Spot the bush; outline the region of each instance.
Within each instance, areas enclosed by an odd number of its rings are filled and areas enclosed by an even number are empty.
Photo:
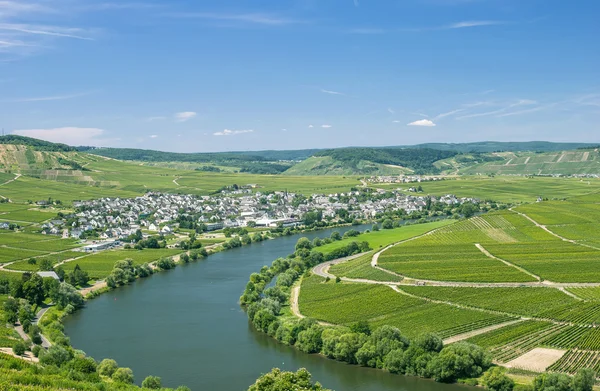
[[[116,361],[112,359],[105,359],[100,362],[100,363],[97,368],[97,370],[98,374],[102,376],[111,377],[118,368],[118,365]]]
[[[33,346],[32,351],[31,349],[33,355],[36,357],[39,357],[40,352],[42,348],[38,345],[34,345],[36,346]]]
[[[133,384],[134,380],[134,378],[133,371],[129,368],[118,368],[112,375],[111,377],[114,381],[127,384]]]
[[[163,258],[163,259],[158,260],[156,265],[162,270],[168,270],[172,269],[176,267],[176,265],[173,259],[171,258]]]
[[[12,348],[13,353],[18,356],[22,356],[25,352],[27,348],[27,347],[24,342],[20,341],[14,344]]]
[[[500,367],[493,367],[487,371],[484,375],[482,379],[482,383],[485,388],[494,391],[512,391],[514,387],[514,381],[509,377],[505,373],[504,369]]]
[[[47,365],[54,365],[60,367],[69,361],[73,358],[72,353],[61,346],[57,345],[53,345],[46,351],[40,352],[40,363]]]
[[[152,376],[147,376],[142,383],[142,387],[144,388],[153,389],[160,389],[161,387],[161,379],[160,377]]]

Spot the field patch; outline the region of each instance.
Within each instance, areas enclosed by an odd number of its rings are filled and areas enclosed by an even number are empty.
[[[527,370],[537,372],[542,372],[559,360],[567,352],[564,350],[541,348],[536,348],[505,364],[507,367]]]
[[[127,259],[132,259],[136,265],[153,262],[161,258],[175,255],[181,253],[181,250],[165,249],[125,250],[106,251],[87,256],[72,262],[65,263],[63,267],[65,271],[71,271],[78,265],[89,274],[91,278],[101,279],[107,277],[113,269],[115,262]]]
[[[303,315],[331,323],[346,325],[362,320],[366,320],[374,327],[387,324],[397,327],[406,335],[413,336],[428,332],[434,332],[445,338],[454,335],[510,320],[510,317],[493,315],[478,311],[462,309],[447,305],[430,303],[425,300],[410,297],[396,292],[388,287],[364,284],[336,283],[332,281],[324,283],[325,279],[315,276],[303,278],[299,302],[300,310]]]

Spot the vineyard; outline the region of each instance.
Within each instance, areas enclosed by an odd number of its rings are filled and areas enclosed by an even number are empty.
[[[467,306],[499,311],[522,316],[535,316],[539,314],[579,304],[580,302],[572,297],[565,294],[558,289],[550,288],[527,287],[521,288],[488,288],[450,287],[405,286],[401,288],[414,295],[431,299],[447,301]]]
[[[600,351],[586,351],[577,349],[568,351],[563,357],[547,369],[553,371],[562,372],[570,374],[575,374],[580,368],[592,368],[596,373],[600,371]]]
[[[371,252],[350,261],[335,265],[333,265],[329,268],[331,273],[337,276],[349,278],[373,280],[376,281],[385,281],[398,282],[402,280],[402,278],[395,275],[372,267],[371,264],[373,253]]]
[[[399,293],[385,286],[362,284],[328,282],[317,276],[311,276],[303,279],[299,304],[300,310],[302,314],[325,322],[346,325],[362,320],[366,320],[375,327],[386,324],[395,326],[408,336],[416,336],[426,332],[436,332],[446,337],[504,322],[513,318],[476,311],[458,308],[448,305],[431,303],[425,300],[409,297]]]
[[[600,232],[596,223],[600,218],[600,195],[579,197],[575,202],[563,201],[542,202],[478,216],[445,226],[409,241],[403,241],[383,251],[378,258],[378,266],[406,278],[402,279],[372,267],[372,253],[332,266],[328,272],[337,276],[395,283],[400,294],[386,286],[361,283],[343,283],[327,282],[315,276],[303,279],[299,306],[302,313],[326,322],[347,325],[358,320],[365,320],[374,326],[387,324],[396,326],[409,334],[434,332],[443,338],[465,334],[467,341],[487,348],[498,363],[519,366],[523,363],[546,354],[540,359],[554,370],[572,373],[583,366],[600,370],[600,248],[594,248],[594,243],[600,243]],[[506,325],[501,323],[517,319],[522,321]]]

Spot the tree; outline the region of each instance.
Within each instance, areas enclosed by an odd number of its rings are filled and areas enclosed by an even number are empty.
[[[18,356],[22,356],[25,352],[27,347],[24,342],[20,341],[19,341],[15,343],[12,348],[13,353]]]
[[[478,210],[477,206],[470,202],[464,202],[460,208],[460,212],[465,218],[469,218],[473,216]]]
[[[82,270],[80,266],[77,263],[73,271],[74,272],[69,273],[68,277],[67,278],[70,284],[74,286],[84,286],[88,284],[89,278],[88,273]]]
[[[337,231],[334,231],[330,236],[330,238],[334,241],[338,241],[342,239],[342,238],[341,234]]]
[[[97,368],[97,370],[98,374],[102,376],[111,377],[116,370],[118,369],[118,365],[116,361],[112,359],[105,359],[100,362],[100,363]]]
[[[40,271],[51,271],[53,270],[53,266],[51,261],[48,259],[42,259],[39,264],[39,267]]]
[[[59,367],[71,360],[73,358],[72,353],[61,346],[57,345],[53,345],[46,351],[40,352],[40,363],[47,365],[55,365]]]
[[[500,367],[493,367],[486,372],[483,376],[482,381],[483,386],[488,389],[494,391],[512,391],[514,387],[514,381],[509,377],[505,374],[505,370]]]
[[[593,387],[595,383],[596,373],[592,369],[588,368],[584,368],[579,370],[576,374],[573,379],[573,391],[592,391]]]
[[[7,298],[5,302],[4,301],[3,309],[5,314],[5,318],[6,322],[12,324],[16,323],[18,319],[19,305],[17,301],[13,298]]]
[[[161,378],[156,376],[148,376],[143,380],[142,384],[141,384],[143,388],[154,389],[160,389],[161,387]]]
[[[75,308],[81,308],[84,304],[84,300],[80,293],[71,285],[64,282],[60,284],[59,288],[52,299],[56,304],[59,309],[64,309],[67,305],[71,305]]]
[[[133,384],[134,380],[134,378],[133,371],[129,368],[118,368],[112,375],[111,377],[114,381],[127,384]]]
[[[364,320],[355,323],[350,326],[350,330],[353,332],[358,333],[362,333],[367,335],[371,335],[371,330],[368,321]]]
[[[31,278],[23,284],[23,294],[26,299],[33,305],[40,306],[43,302],[45,298],[44,283],[41,277],[37,274],[33,274]]]
[[[302,351],[308,353],[316,353],[320,352],[322,345],[322,338],[323,328],[318,325],[314,325],[306,330],[301,331],[298,335],[297,341],[295,346]]]
[[[444,347],[441,351],[438,356],[433,359],[430,367],[434,380],[442,382],[453,382],[460,378],[472,378],[479,377],[483,371],[491,366],[491,359],[487,353],[480,347],[469,343],[460,342]]]
[[[297,251],[301,249],[305,249],[310,250],[312,249],[312,245],[309,239],[305,237],[303,237],[299,239],[296,244],[295,249]]]
[[[382,226],[383,229],[392,229],[393,227],[393,221],[391,219],[387,219],[383,221]]]
[[[313,384],[311,381],[311,375],[306,369],[302,368],[295,372],[283,372],[279,369],[274,369],[270,372],[260,377],[253,385],[249,387],[248,391],[321,391],[331,391],[325,389],[318,383]]]
[[[533,391],[572,391],[572,378],[565,374],[553,373],[543,373],[535,378],[533,382]]]

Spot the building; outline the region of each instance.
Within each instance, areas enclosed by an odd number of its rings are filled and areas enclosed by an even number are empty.
[[[52,278],[56,280],[60,280],[59,276],[53,271],[38,271],[36,274],[43,278]]]

